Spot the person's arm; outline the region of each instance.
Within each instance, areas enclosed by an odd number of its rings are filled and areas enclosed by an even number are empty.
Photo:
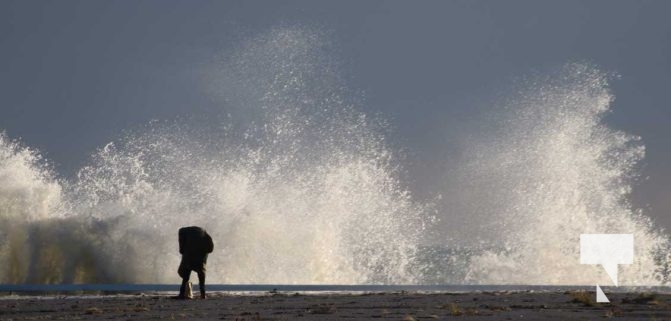
[[[213,242],[211,237],[206,231],[205,235],[207,242],[207,253],[212,253],[213,251]]]
[[[179,243],[179,253],[182,254],[183,254],[184,242],[184,237],[182,232],[181,234],[181,229],[178,237]]]

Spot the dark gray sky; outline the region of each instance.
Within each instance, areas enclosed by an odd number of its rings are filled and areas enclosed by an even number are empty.
[[[0,1],[0,130],[42,151],[65,177],[74,173],[94,149],[120,136],[123,129],[138,127],[152,119],[170,119],[208,113],[223,107],[203,89],[202,69],[214,59],[249,36],[281,24],[311,26],[329,31],[350,87],[363,92],[369,112],[381,114],[392,123],[392,141],[409,152],[409,172],[418,186],[441,167],[442,151],[450,139],[449,131],[442,130],[452,117],[480,112],[475,106],[498,95],[512,79],[577,61],[588,61],[603,70],[623,76],[611,85],[616,98],[613,113],[607,118],[610,126],[641,136],[648,150],[642,174],[650,178],[636,187],[634,201],[667,228],[671,228],[671,172],[666,166],[671,160],[671,110],[668,97],[671,90],[671,1],[256,1]]]

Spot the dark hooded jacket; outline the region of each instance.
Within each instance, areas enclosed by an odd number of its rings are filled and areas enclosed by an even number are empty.
[[[184,256],[192,258],[206,258],[207,254],[213,252],[213,241],[209,234],[202,228],[195,226],[180,228],[179,231],[179,252]]]

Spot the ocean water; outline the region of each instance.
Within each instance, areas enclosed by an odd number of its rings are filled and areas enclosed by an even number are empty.
[[[280,294],[289,295],[297,294],[306,295],[322,295],[339,294],[352,295],[370,293],[475,293],[498,292],[519,292],[542,293],[584,291],[595,291],[595,286],[561,285],[475,285],[469,284],[447,285],[304,285],[269,284],[208,284],[207,289],[210,293],[215,292],[229,295],[260,296]],[[47,299],[56,297],[81,298],[98,298],[102,295],[114,297],[130,295],[135,296],[139,294],[174,295],[178,294],[179,284],[58,284],[54,285],[32,284],[6,285],[0,285],[0,300],[7,299],[29,298],[33,299],[37,297]],[[612,286],[602,288],[608,293],[671,293],[671,289],[667,286]]]
[[[555,73],[526,83],[508,101],[502,101],[491,130],[471,139],[454,173],[461,183],[453,188],[454,208],[443,208],[432,201],[418,200],[403,181],[404,161],[388,141],[390,129],[381,115],[367,116],[340,76],[327,37],[308,29],[281,27],[250,38],[216,62],[207,85],[211,94],[224,100],[227,107],[216,126],[195,126],[178,122],[150,122],[143,129],[131,130],[91,153],[90,161],[71,178],[57,174],[36,150],[5,133],[0,135],[0,272],[0,284],[173,284],[178,277],[177,228],[195,224],[205,227],[214,238],[215,250],[209,260],[208,282],[221,284],[348,285],[432,284],[491,285],[572,285],[611,284],[600,266],[579,265],[579,234],[584,233],[634,233],[635,262],[620,268],[620,285],[663,285],[669,277],[669,236],[655,227],[641,210],[634,209],[627,200],[646,148],[639,138],[607,126],[603,120],[614,97],[607,84],[611,76],[587,64],[569,64]],[[469,219],[486,222],[456,242],[437,243],[425,235],[441,233],[439,221],[456,226]]]

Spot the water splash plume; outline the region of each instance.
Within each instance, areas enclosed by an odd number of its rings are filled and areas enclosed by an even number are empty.
[[[640,138],[606,126],[604,120],[614,98],[607,85],[610,76],[586,64],[568,64],[561,72],[529,82],[487,120],[486,130],[474,129],[453,174],[457,184],[435,194],[444,194],[448,207],[416,200],[403,181],[403,160],[387,141],[389,128],[383,119],[362,113],[361,102],[347,90],[332,53],[332,45],[319,33],[300,28],[279,27],[251,38],[208,67],[205,86],[223,105],[221,114],[197,121],[151,122],[143,128],[130,131],[95,151],[88,163],[71,178],[59,178],[38,152],[0,133],[0,283],[177,283],[177,228],[200,224],[214,237],[215,250],[208,261],[208,283],[349,284],[462,283],[502,284],[607,284],[609,278],[598,267],[579,265],[579,235],[583,233],[634,233],[635,264],[620,268],[621,284],[657,284],[669,280],[669,238],[627,201],[645,150]],[[441,224],[466,231],[457,245],[450,242],[436,243],[436,234],[448,234]]]

